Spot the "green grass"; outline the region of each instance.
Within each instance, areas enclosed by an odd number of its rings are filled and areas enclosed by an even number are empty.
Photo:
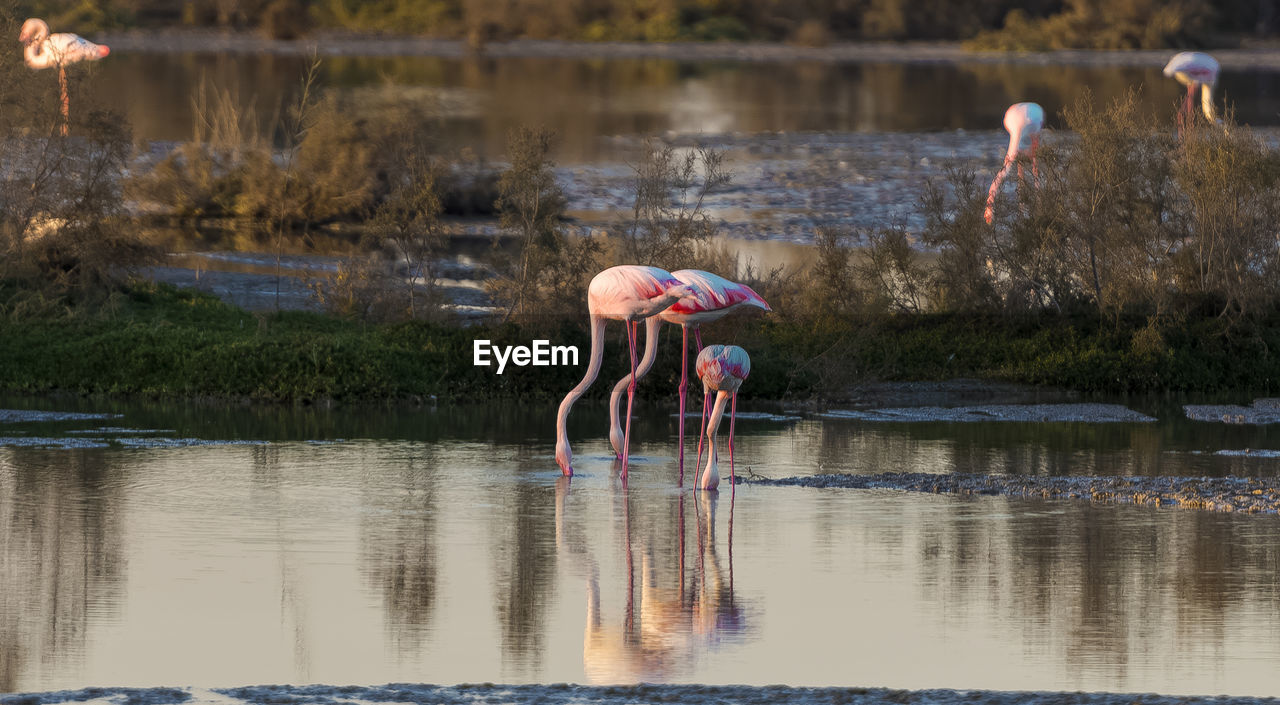
[[[527,345],[535,338],[548,338],[558,345],[578,345],[585,365],[589,342],[584,330],[569,324],[549,333],[525,331],[515,326],[463,328],[422,322],[370,325],[309,313],[251,314],[197,292],[140,284],[102,307],[65,308],[0,319],[0,390],[28,393],[71,392],[80,394],[296,402],[331,400],[342,402],[399,401],[425,398],[542,401],[556,400],[580,379],[584,367],[509,367],[503,375],[472,363],[473,340],[486,337],[496,345]],[[1013,318],[950,315],[918,315],[868,320],[788,320],[775,316],[723,321],[704,330],[705,342],[737,342],[752,354],[751,390],[754,398],[838,397],[853,385],[870,380],[935,380],[963,376],[996,379],[1090,391],[1249,391],[1264,395],[1280,388],[1280,359],[1270,351],[1280,349],[1280,315],[1248,329],[1225,329],[1219,320],[1208,317],[1144,340],[1145,321],[1128,323],[1064,316]],[[678,357],[679,334],[666,327],[656,370],[641,386],[674,389],[680,367],[661,363]],[[627,369],[619,326],[612,325],[603,373],[591,392],[600,398]]]

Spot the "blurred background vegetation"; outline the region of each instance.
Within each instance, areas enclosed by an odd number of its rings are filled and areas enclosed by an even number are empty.
[[[678,40],[774,40],[816,46],[842,40],[967,40],[976,49],[1035,50],[1062,48],[1158,48],[1232,45],[1247,37],[1272,35],[1280,24],[1280,0],[182,0],[30,0],[21,4],[26,14],[48,18],[54,26],[85,32],[110,28],[190,26],[260,30],[277,38],[295,38],[317,28],[469,38],[473,43],[514,38],[669,41]]]

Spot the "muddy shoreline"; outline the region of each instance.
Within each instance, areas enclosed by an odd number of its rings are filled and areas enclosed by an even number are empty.
[[[806,47],[774,42],[596,42],[521,39],[487,44],[481,52],[472,51],[463,40],[323,31],[299,40],[274,40],[253,33],[190,29],[103,32],[92,37],[118,51],[145,53],[196,52],[337,56],[428,56],[452,58],[471,56],[539,58],[654,58],[687,61],[810,62],[839,63],[868,62],[919,64],[1008,64],[1106,66],[1161,66],[1173,50],[1005,52],[969,51],[960,42],[837,42],[824,47]],[[1225,70],[1280,70],[1280,48],[1214,49],[1214,54]]]

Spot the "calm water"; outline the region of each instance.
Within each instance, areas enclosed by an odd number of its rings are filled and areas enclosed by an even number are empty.
[[[1280,691],[1280,519],[1177,510],[866,491],[755,487],[698,495],[675,488],[674,425],[664,409],[639,408],[631,481],[624,490],[613,476],[601,407],[582,406],[570,421],[582,475],[563,481],[552,460],[552,408],[499,406],[386,411],[171,407],[86,408],[9,399],[7,405],[123,413],[110,419],[0,425],[7,447],[0,448],[0,691],[32,691],[100,685],[232,685],[257,683],[512,682],[671,682],[1267,694]],[[738,468],[769,476],[898,470],[1083,474],[1278,474],[1280,459],[1214,456],[1216,449],[1280,449],[1280,429],[1188,422],[1169,404],[1141,401],[1130,406],[1162,417],[1158,424],[891,424],[828,420],[739,421]],[[181,438],[178,447],[20,448],[11,445],[28,439]]]
[[[1182,95],[1181,85],[1160,75],[1160,66],[1141,68],[969,64],[947,65],[685,62],[665,59],[445,58],[323,58],[320,85],[354,101],[349,112],[376,111],[396,100],[415,104],[423,118],[438,121],[440,141],[453,151],[467,146],[483,157],[502,158],[509,129],[522,125],[544,125],[557,130],[560,162],[586,163],[625,155],[613,139],[652,135],[787,132],[922,132],[948,130],[999,130],[1005,108],[1014,101],[1039,101],[1049,113],[1051,126],[1059,124],[1058,111],[1088,88],[1101,108],[1132,86],[1146,86],[1141,101],[1153,119],[1171,121],[1174,102]],[[192,131],[192,93],[203,81],[233,94],[242,113],[255,115],[264,130],[280,113],[280,105],[295,102],[307,61],[301,58],[264,55],[118,53],[92,67],[96,98],[128,115],[139,138],[170,140],[189,139]],[[1227,72],[1220,78],[1219,95],[1235,107],[1239,121],[1254,125],[1280,125],[1280,72]]]

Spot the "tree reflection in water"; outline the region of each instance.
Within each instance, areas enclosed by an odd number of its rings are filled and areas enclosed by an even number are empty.
[[[118,476],[122,469],[110,460],[120,457],[97,449],[71,452],[35,449],[4,449],[0,451],[0,692],[12,692],[20,682],[31,680],[31,673],[49,674],[68,669],[73,671],[83,656],[89,626],[116,611],[122,598],[126,564],[121,524],[124,482]]]

